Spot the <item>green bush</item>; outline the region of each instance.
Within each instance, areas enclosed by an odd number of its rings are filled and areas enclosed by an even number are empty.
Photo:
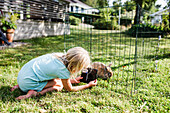
[[[132,19],[126,17],[122,17],[121,19],[120,17],[120,25],[125,25],[126,26],[131,25],[132,21]]]
[[[69,18],[71,26],[72,25],[77,25],[82,21],[80,19],[73,16],[70,16]]]
[[[95,29],[110,30],[118,30],[119,28],[117,21],[117,18],[115,17],[111,18],[111,16],[110,16],[112,12],[112,10],[107,8],[104,8],[100,10],[100,14],[99,14],[101,18],[99,19],[97,19],[97,21],[92,23]]]
[[[169,15],[163,15],[162,25],[164,29],[165,32],[170,33],[170,29],[169,26],[170,22],[168,21],[169,19]]]
[[[117,24],[117,20],[116,19],[110,20],[106,21],[108,20],[100,19],[99,19],[95,22],[93,22],[93,25],[95,29],[109,30],[118,30],[119,28],[119,26]]]
[[[159,26],[148,24],[140,24],[138,25],[134,25],[129,29],[126,31],[127,34],[134,37],[136,36],[136,33],[138,33],[138,37],[159,37],[157,36],[162,35],[162,37],[170,31],[170,29],[168,28],[164,28],[163,26]]]

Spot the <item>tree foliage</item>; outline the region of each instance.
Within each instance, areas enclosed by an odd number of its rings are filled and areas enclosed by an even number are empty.
[[[125,2],[124,5],[125,8],[128,12],[134,10],[135,8],[135,3],[136,2],[132,1],[129,0]]]
[[[121,0],[115,0],[113,3],[113,7],[112,7],[115,15],[118,15],[119,13],[119,6],[121,8],[121,12],[123,15],[124,11],[124,7],[123,9],[122,4],[120,1]]]
[[[108,1],[106,0],[79,0],[82,1],[84,3],[85,3],[90,6],[95,8],[104,7],[108,6]]]
[[[142,9],[149,10],[151,9],[154,4],[155,6],[155,4],[157,0],[131,0],[134,1],[136,4],[136,12],[134,20],[134,24],[139,24],[139,20],[142,12]]]

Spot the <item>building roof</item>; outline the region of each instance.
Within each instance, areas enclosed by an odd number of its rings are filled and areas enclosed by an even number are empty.
[[[63,0],[71,3],[77,3],[73,0]]]
[[[151,16],[162,15],[162,14],[164,11],[168,11],[169,8],[165,8],[167,9],[163,9],[156,12],[150,15]]]
[[[94,8],[78,0],[64,0],[70,2],[70,4],[77,4],[81,6],[83,6],[89,8]]]
[[[81,5],[83,5],[90,8],[94,8],[78,0],[74,0],[75,2]]]
[[[82,8],[84,8],[85,10],[94,11],[92,12],[97,12],[98,14],[99,10],[88,5],[78,0],[68,0],[71,1],[70,4],[70,6],[76,6]]]

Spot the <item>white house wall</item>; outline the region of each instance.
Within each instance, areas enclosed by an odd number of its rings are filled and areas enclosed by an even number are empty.
[[[17,27],[16,31],[15,29],[14,40],[28,39],[38,37],[51,36],[62,35],[66,34],[70,34],[70,30],[69,29],[65,29],[66,26],[65,23],[60,22],[60,23],[47,22],[41,21],[37,22],[39,21],[20,21],[22,22],[18,22]]]
[[[73,12],[76,13],[81,13],[90,14],[97,13],[100,11],[98,10],[93,8],[85,4],[75,3],[70,3],[69,7],[69,11],[72,12],[71,9],[72,6],[73,8]],[[82,9],[83,7],[84,11],[83,13],[81,9]],[[78,7],[78,10],[75,8]]]

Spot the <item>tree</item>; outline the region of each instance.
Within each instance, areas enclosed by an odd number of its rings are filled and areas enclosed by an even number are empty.
[[[168,4],[169,10],[169,29],[170,27],[170,1],[166,4]]]
[[[112,7],[114,10],[115,15],[118,15],[119,13],[119,7],[121,7],[122,3],[121,4],[120,0],[117,0],[113,2],[113,7]],[[121,12],[122,12],[122,11],[121,10]]]
[[[82,1],[84,3],[85,3],[90,6],[96,8],[102,7],[100,8],[108,6],[108,1],[106,0],[79,0]]]
[[[106,0],[98,0],[99,7],[104,7],[108,6],[108,1]]]
[[[160,5],[159,5],[154,6],[158,9],[162,6]]]
[[[140,18],[142,10],[142,8],[146,10],[148,10],[152,7],[153,3],[154,5],[157,0],[131,0],[134,1],[136,4],[136,12],[134,20],[134,24],[139,24],[139,21],[138,21]]]
[[[135,8],[135,2],[133,1],[129,1],[129,0],[125,2],[124,5],[124,6],[127,12],[128,11],[129,13],[129,11],[133,11]]]
[[[106,8],[102,8],[101,10],[100,8],[100,15],[104,20],[111,21],[110,15],[111,13],[111,9],[109,8],[110,9]]]
[[[164,8],[164,9],[168,7],[169,7],[170,3],[170,0],[165,0],[167,4],[166,5]]]
[[[98,7],[98,0],[84,0],[86,4],[90,6],[95,8]]]
[[[129,11],[127,12],[134,10],[136,6],[135,2],[130,0],[127,0],[123,5],[121,1],[122,0],[117,0],[113,1],[113,6],[114,14],[118,15],[119,13],[119,7],[121,7],[121,12],[122,14],[126,12],[124,11]]]

